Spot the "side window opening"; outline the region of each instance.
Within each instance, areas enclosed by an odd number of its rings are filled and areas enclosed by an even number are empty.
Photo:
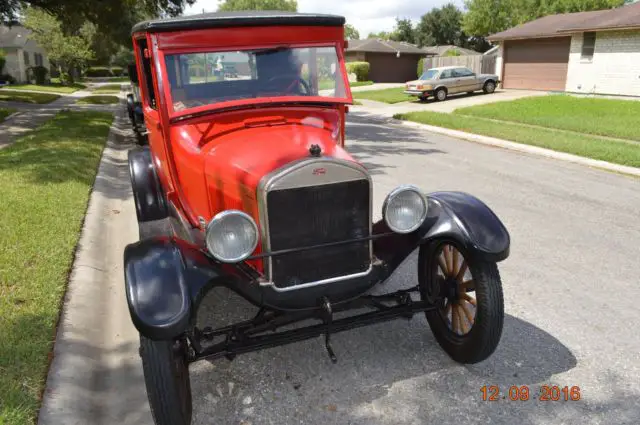
[[[592,60],[594,53],[595,49],[596,33],[594,32],[585,32],[583,35],[583,42],[581,52],[581,59],[586,60]]]
[[[147,48],[147,39],[139,39],[137,43],[143,70],[143,79],[145,87],[145,92],[148,98],[148,103],[151,108],[157,109],[157,104],[153,84],[151,65],[150,57],[145,57],[145,51]]]

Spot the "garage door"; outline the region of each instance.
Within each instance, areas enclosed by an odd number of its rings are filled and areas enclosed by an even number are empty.
[[[416,79],[417,68],[417,64],[422,55],[401,54],[399,58],[395,54],[387,53],[366,53],[366,61],[370,63],[369,78],[376,83],[381,82],[404,82]]]
[[[505,47],[503,81],[503,88],[565,91],[571,37],[569,37],[514,41],[505,41]]]

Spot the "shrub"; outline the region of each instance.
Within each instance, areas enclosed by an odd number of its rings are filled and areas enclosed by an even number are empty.
[[[6,52],[5,54],[4,50],[0,49],[0,74],[2,73],[4,66],[6,62]]]
[[[5,82],[10,84],[14,84],[16,82],[14,77],[9,74],[0,74],[0,82]]]
[[[418,78],[422,75],[424,70],[424,66],[425,58],[421,58],[418,63],[417,68],[417,74]]]
[[[99,66],[95,66],[93,67],[89,67],[86,72],[86,76],[89,77],[112,77],[113,75],[111,71],[108,67]]]
[[[348,62],[346,65],[348,73],[353,73],[356,75],[357,81],[368,81],[369,72],[370,68],[370,64],[367,62]]]
[[[460,51],[454,48],[454,49],[447,50],[443,56],[450,57],[454,57],[461,56],[461,55]]]
[[[110,68],[113,75],[114,76],[122,76],[123,70],[123,68],[119,66],[114,66]]]
[[[34,79],[36,84],[40,85],[44,84],[47,78],[49,71],[46,67],[42,66],[35,66],[29,68],[30,78]]]

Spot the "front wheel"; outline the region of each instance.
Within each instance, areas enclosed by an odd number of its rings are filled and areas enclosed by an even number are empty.
[[[191,424],[192,404],[189,373],[186,355],[186,341],[156,341],[140,336],[140,352],[148,398],[155,425],[187,425]]]
[[[496,263],[470,258],[457,243],[446,241],[420,247],[419,264],[419,280],[421,297],[437,305],[437,309],[426,313],[428,322],[437,341],[452,359],[461,363],[476,363],[484,360],[492,354],[500,341],[504,319],[504,310],[502,286]]]
[[[483,89],[484,93],[489,94],[494,92],[496,88],[496,86],[495,82],[491,81],[486,81],[483,87]]]

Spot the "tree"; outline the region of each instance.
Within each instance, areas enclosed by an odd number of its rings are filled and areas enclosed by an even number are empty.
[[[39,8],[54,16],[60,21],[62,30],[67,34],[75,34],[87,22],[94,23],[103,38],[111,39],[118,44],[131,44],[130,31],[132,26],[139,21],[160,16],[176,16],[183,12],[184,6],[193,4],[196,0],[146,0],[142,1],[122,0],[0,0],[0,20],[7,21],[13,21],[23,14],[23,4]]]
[[[297,0],[225,0],[219,7],[218,10],[221,11],[257,10],[271,10],[290,11],[294,12],[297,11]]]
[[[390,37],[392,40],[414,44],[416,43],[416,32],[410,19],[402,19],[396,18],[396,24],[394,29]]]
[[[464,0],[467,11],[464,17],[462,27],[465,33],[477,37],[484,37],[488,35],[503,31],[514,26],[551,14],[587,11],[606,9],[621,6],[625,0]]]
[[[345,24],[344,29],[344,31],[345,39],[350,40],[358,40],[360,37],[359,33],[355,27],[349,24]]]
[[[376,38],[384,40],[389,40],[391,35],[389,32],[381,31],[377,33],[369,33],[367,37],[367,39]]]
[[[463,32],[461,27],[463,14],[454,4],[450,3],[440,8],[434,8],[429,12],[421,17],[421,19],[417,26],[416,32],[417,34],[416,38],[417,44],[421,46],[430,45],[464,45],[466,41],[466,36]]]
[[[53,16],[43,10],[31,7],[24,9],[24,26],[32,30],[31,36],[47,53],[51,61],[56,63],[60,68],[62,76],[73,82],[75,70],[84,65],[93,58],[93,53],[90,47],[92,39],[95,35],[95,28],[84,24],[76,34],[66,35],[62,29],[62,23]]]

